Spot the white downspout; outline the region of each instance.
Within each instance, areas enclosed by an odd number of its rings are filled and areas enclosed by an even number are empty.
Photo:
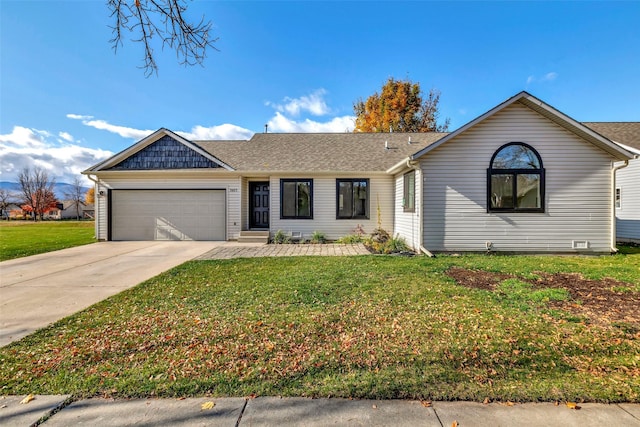
[[[423,196],[424,190],[423,188],[424,180],[421,168],[419,166],[419,162],[409,160],[408,158],[406,163],[407,167],[416,171],[416,175],[420,177],[420,182],[417,200],[418,210],[418,217],[419,225],[418,229],[419,237],[419,250],[426,255],[430,257],[434,257],[433,253],[432,253],[427,249],[423,246],[423,226],[424,228],[423,219]]]
[[[98,207],[99,193],[99,184],[98,180],[94,179],[91,175],[87,174],[88,179],[94,182],[94,222],[95,222],[94,226],[95,238],[99,240],[100,232],[100,222],[98,218],[99,206]]]
[[[616,208],[615,204],[616,198],[616,173],[617,171],[626,167],[629,165],[629,160],[625,160],[623,164],[612,168],[612,188],[611,195],[612,193],[612,198],[611,233],[611,250],[613,254],[618,252],[616,245],[616,232],[617,234],[616,225]]]

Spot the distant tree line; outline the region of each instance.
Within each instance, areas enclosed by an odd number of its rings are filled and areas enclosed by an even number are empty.
[[[54,190],[56,182],[45,169],[38,167],[31,168],[25,167],[18,175],[18,191],[14,192],[8,189],[0,189],[0,217],[9,219],[9,207],[14,204],[19,206],[21,211],[25,213],[35,221],[43,219],[45,214],[53,209],[60,209],[64,208],[56,196]],[[76,220],[81,218],[82,207],[89,203],[93,203],[93,188],[85,192],[81,179],[77,176],[72,183],[68,185],[64,193],[65,201],[70,203],[75,208]]]

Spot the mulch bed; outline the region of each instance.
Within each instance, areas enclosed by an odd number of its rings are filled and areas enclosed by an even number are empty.
[[[473,270],[457,267],[451,267],[446,273],[460,285],[471,288],[491,291],[495,290],[498,284],[507,279],[516,278],[524,282],[532,284],[534,288],[563,288],[569,292],[570,298],[565,301],[549,301],[549,307],[568,311],[577,315],[587,317],[591,322],[606,325],[616,322],[624,322],[640,328],[640,292],[626,291],[621,292],[614,289],[623,288],[633,288],[634,285],[608,278],[600,280],[590,280],[577,273],[549,273],[535,272],[540,278],[536,280],[527,279],[513,275],[486,271]]]

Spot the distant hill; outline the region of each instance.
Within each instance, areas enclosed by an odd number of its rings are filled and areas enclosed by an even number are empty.
[[[54,186],[54,192],[59,201],[66,199],[64,198],[65,192],[70,190],[71,184],[65,183],[56,183]],[[0,181],[0,189],[7,189],[19,195],[20,193],[20,186],[18,183],[5,181]],[[83,187],[83,193],[87,193],[86,192],[90,187]]]

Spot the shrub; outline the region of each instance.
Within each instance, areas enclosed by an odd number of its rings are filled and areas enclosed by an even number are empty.
[[[388,232],[378,227],[364,242],[370,251],[380,254],[387,254],[407,252],[411,250],[404,238],[399,236],[391,237]]]
[[[352,234],[340,237],[337,241],[337,243],[345,244],[349,244],[362,243],[365,241],[365,237],[361,234]]]
[[[328,240],[327,239],[325,234],[319,231],[314,231],[310,239],[310,242],[314,244],[320,244],[324,243]]]
[[[277,230],[277,231],[274,235],[273,239],[273,243],[278,244],[285,244],[290,242],[290,237],[282,230]]]

